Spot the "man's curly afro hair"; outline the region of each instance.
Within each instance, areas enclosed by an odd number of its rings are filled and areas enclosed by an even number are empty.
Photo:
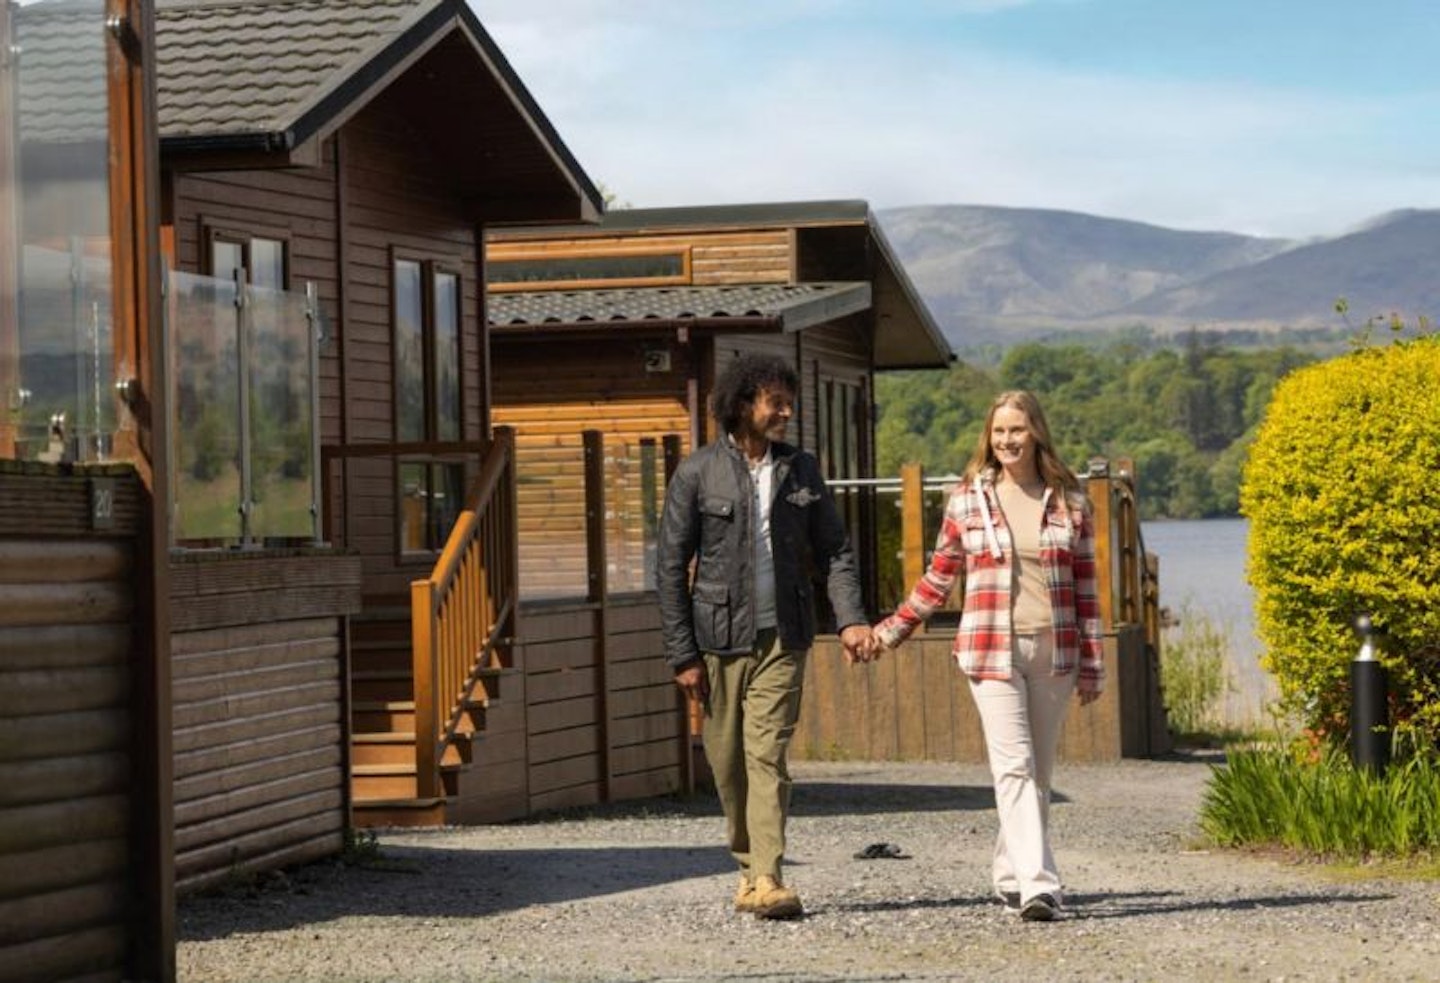
[[[782,390],[794,395],[799,392],[799,381],[796,372],[786,361],[775,355],[748,353],[739,356],[728,364],[717,379],[711,398],[713,416],[726,434],[736,432],[739,428],[746,404],[753,404],[762,389]]]

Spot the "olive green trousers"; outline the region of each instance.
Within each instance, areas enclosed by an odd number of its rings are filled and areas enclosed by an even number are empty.
[[[774,629],[760,631],[754,649],[746,655],[704,655],[709,691],[702,729],[704,746],[727,823],[728,845],[742,872],[753,878],[768,874],[779,881],[791,787],[787,759],[789,746],[799,716],[806,653],[782,651]]]

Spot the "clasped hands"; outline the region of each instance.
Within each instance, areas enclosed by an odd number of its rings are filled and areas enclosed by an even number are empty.
[[[879,659],[885,647],[871,626],[860,624],[846,626],[840,633],[840,638],[845,654],[846,661],[850,664],[865,663]]]

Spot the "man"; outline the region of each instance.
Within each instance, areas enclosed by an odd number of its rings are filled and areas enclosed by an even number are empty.
[[[764,918],[794,918],[804,911],[798,895],[783,883],[781,870],[790,787],[786,756],[800,708],[805,656],[816,634],[811,572],[824,580],[848,660],[868,659],[872,642],[847,535],[814,456],[782,442],[795,402],[798,378],[783,359],[747,354],[730,363],[716,383],[711,406],[722,435],[681,462],[668,489],[660,534],[658,588],[667,660],[681,689],[702,703],[703,741],[726,819],[729,847],[742,871],[734,909]]]

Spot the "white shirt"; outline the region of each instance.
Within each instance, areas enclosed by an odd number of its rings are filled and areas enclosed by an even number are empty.
[[[764,456],[759,462],[748,460],[754,498],[755,597],[757,629],[773,627],[777,624],[775,596],[776,586],[770,523],[774,463],[771,451],[768,447]]]

